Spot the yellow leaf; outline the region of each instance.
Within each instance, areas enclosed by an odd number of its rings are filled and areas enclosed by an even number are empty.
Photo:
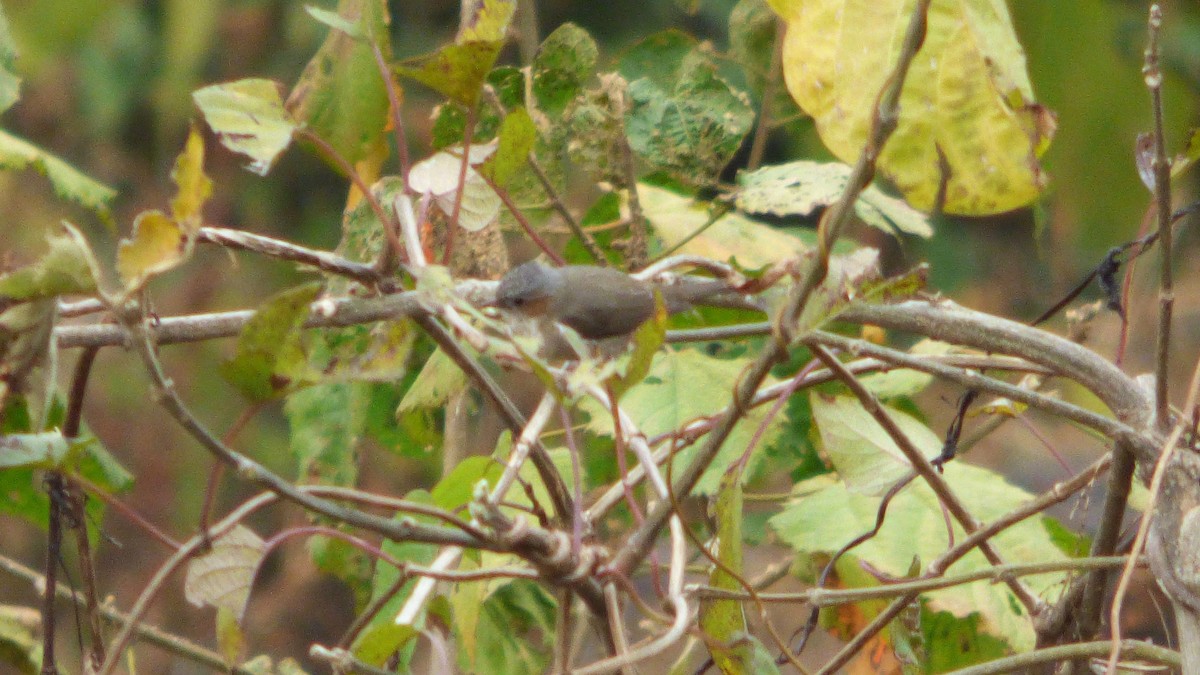
[[[1023,56],[1004,0],[933,0],[929,10],[927,37],[910,70],[901,98],[900,126],[883,149],[878,166],[880,174],[896,185],[913,207],[932,209],[941,179],[937,148],[943,151],[950,166],[945,212],[966,215],[986,215],[1015,209],[1033,201],[1047,180],[1037,161],[1053,132],[1053,115],[1035,103]],[[841,160],[854,164],[865,143],[877,95],[893,70],[916,0],[771,0],[772,6],[788,24],[783,61],[786,86],[799,105],[814,118],[823,143]]]
[[[706,205],[668,190],[640,183],[637,188],[644,215],[666,247],[673,247],[688,237],[692,238],[677,251],[682,254],[692,254],[716,260],[726,261],[736,257],[738,263],[744,267],[757,268],[797,257],[810,248],[802,241],[781,230],[753,220],[736,213],[727,213],[697,236],[691,237],[709,221],[709,213]]]
[[[212,181],[204,172],[203,166],[205,154],[203,138],[195,126],[192,126],[183,151],[177,157],[171,177],[178,187],[176,197],[171,201],[172,213],[177,223],[189,234],[194,233],[202,224],[201,213],[202,207],[212,193]]]
[[[137,288],[151,277],[173,268],[185,259],[190,252],[192,241],[177,223],[160,211],[151,210],[140,213],[134,221],[134,229],[131,238],[122,240],[118,249],[117,270],[129,289]]]

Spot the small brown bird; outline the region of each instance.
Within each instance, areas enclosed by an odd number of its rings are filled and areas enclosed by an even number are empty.
[[[595,340],[630,334],[653,315],[655,307],[654,291],[662,292],[667,311],[671,314],[688,310],[698,301],[730,290],[725,282],[718,280],[683,280],[677,284],[654,284],[638,280],[616,269],[586,265],[551,267],[532,260],[513,269],[499,282],[496,306],[531,317],[546,317],[570,327],[585,338]]]

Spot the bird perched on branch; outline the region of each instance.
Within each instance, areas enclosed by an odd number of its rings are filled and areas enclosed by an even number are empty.
[[[732,291],[727,283],[720,280],[679,278],[676,283],[667,284],[642,281],[616,269],[586,265],[551,267],[533,260],[510,270],[501,280],[497,289],[496,306],[532,318],[548,318],[572,328],[584,338],[597,340],[630,334],[653,315],[655,308],[655,290],[662,294],[667,311],[672,314],[688,310],[697,304]]]

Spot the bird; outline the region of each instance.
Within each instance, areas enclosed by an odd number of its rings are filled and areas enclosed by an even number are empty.
[[[590,265],[569,265],[561,267],[551,267],[535,260],[515,267],[502,278],[496,291],[496,306],[530,318],[548,318],[573,329],[582,337],[591,340],[602,340],[631,334],[655,313],[655,290],[661,293],[667,311],[672,314],[685,311],[704,299],[730,291],[728,284],[720,280],[691,280],[679,279],[680,283],[665,284],[642,281],[616,269]]]

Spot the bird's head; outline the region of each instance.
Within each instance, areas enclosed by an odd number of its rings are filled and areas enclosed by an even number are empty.
[[[561,272],[536,261],[530,261],[510,270],[501,280],[498,286],[496,296],[496,307],[533,317],[545,314],[555,294],[561,287],[563,280]]]

